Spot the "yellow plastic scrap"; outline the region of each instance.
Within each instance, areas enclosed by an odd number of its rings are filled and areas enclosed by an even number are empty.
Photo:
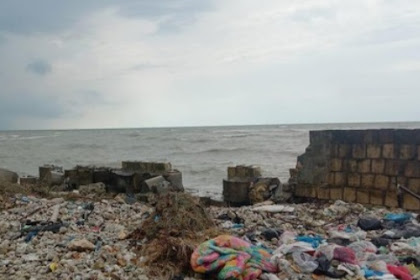
[[[420,270],[412,263],[408,265],[405,265],[406,268],[410,271],[411,275],[416,275],[420,273]]]
[[[54,262],[50,264],[49,267],[50,271],[53,272],[56,270],[57,270],[58,266],[58,264]]]

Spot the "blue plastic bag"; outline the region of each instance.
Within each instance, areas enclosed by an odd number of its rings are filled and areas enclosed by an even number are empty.
[[[400,224],[404,223],[404,222],[409,220],[412,218],[412,214],[408,213],[389,213],[385,215],[385,220],[393,221],[394,222]]]

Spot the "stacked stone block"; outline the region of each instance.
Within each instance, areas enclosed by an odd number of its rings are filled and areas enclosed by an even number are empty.
[[[398,206],[397,188],[399,184],[407,187],[415,193],[420,194],[420,130],[396,130],[387,129],[383,130],[350,130],[312,131],[310,135],[310,144],[305,154],[298,158],[298,181],[296,189],[296,196],[315,197],[321,199],[340,199],[350,202],[394,207]],[[410,210],[420,210],[420,201],[409,194],[403,194],[403,207]],[[313,164],[322,158],[325,162],[324,166]],[[310,174],[321,174],[321,181]]]

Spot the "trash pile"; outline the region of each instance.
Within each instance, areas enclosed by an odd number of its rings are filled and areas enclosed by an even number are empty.
[[[128,233],[132,231],[153,212],[153,208],[143,203],[135,202],[129,205],[120,199],[111,199],[87,200],[80,197],[67,200],[60,197],[49,199],[20,194],[10,195],[0,195],[8,203],[0,215],[0,275],[7,275],[7,279],[146,279],[143,268],[138,265],[139,261],[135,251],[127,239]]]
[[[242,207],[202,206],[200,198],[181,192],[149,193],[146,203],[139,201],[140,197],[124,193],[114,194],[104,191],[104,186],[100,184],[68,192],[49,192],[47,198],[34,193],[32,188],[8,183],[0,185],[0,276],[7,275],[7,279],[166,279],[174,280],[191,279],[266,279],[420,279],[420,219],[418,214],[406,212],[401,209],[371,208],[359,204],[336,201],[332,204],[320,201],[300,204],[276,204],[270,201]]]
[[[240,274],[243,279],[327,279],[331,278],[354,279],[420,279],[420,230],[419,215],[401,211],[391,212],[383,208],[366,208],[362,205],[337,201],[333,204],[308,203],[292,205],[275,205],[268,202],[258,205],[229,209],[212,206],[211,211],[219,228],[226,230],[233,236],[239,237],[250,246],[263,249],[270,253],[270,262],[276,266],[276,272],[271,271],[270,267],[250,276],[244,268]],[[214,272],[221,279],[227,279],[222,272],[226,270],[230,271],[229,264],[221,262],[222,256],[217,259],[212,259],[209,244],[204,243],[196,249],[191,260],[192,267],[198,272],[203,272],[203,267],[207,268],[206,272]],[[242,249],[229,262],[235,261],[252,260],[252,256],[247,249]],[[240,267],[256,267],[252,264],[245,264]],[[213,251],[220,252],[214,246],[210,246]],[[231,250],[238,250],[233,246],[229,245]],[[202,263],[200,267],[197,263],[197,259]],[[217,265],[218,270],[212,269]]]
[[[136,242],[139,250],[139,255],[143,256],[142,264],[147,267],[146,272],[153,279],[172,279],[185,274],[191,271],[190,264],[190,258],[192,253],[196,246],[202,242],[219,233],[207,211],[201,205],[198,199],[184,193],[167,193],[167,194],[156,195],[155,210],[129,237]]]

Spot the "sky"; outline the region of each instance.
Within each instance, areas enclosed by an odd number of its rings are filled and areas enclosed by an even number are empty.
[[[420,121],[420,0],[283,0],[158,0],[89,0],[58,1],[54,0],[1,0],[0,6],[0,129],[54,129],[185,126],[306,123],[409,121]]]

